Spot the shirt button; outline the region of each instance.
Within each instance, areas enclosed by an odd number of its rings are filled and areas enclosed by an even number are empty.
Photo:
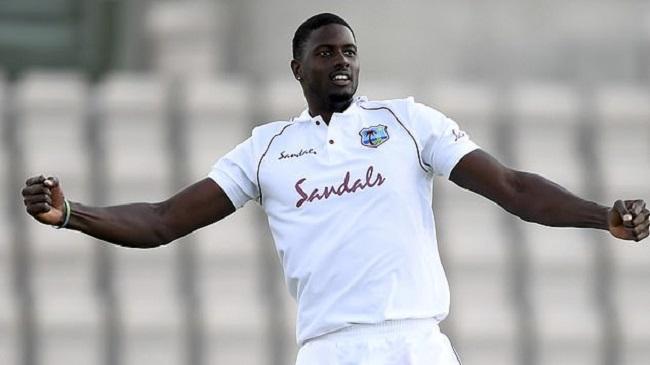
[[[315,121],[316,125],[320,125],[320,121],[316,121],[316,123]]]
[[[330,139],[329,142],[329,144],[334,144],[334,140]]]

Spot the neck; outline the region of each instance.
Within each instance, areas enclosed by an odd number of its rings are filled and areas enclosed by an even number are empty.
[[[352,96],[348,99],[340,101],[326,100],[308,100],[309,114],[313,117],[317,115],[320,115],[324,122],[329,125],[333,113],[337,112],[339,113],[344,111],[350,106],[353,101]]]

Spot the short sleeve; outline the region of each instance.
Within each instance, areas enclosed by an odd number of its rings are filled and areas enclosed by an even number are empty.
[[[208,176],[212,179],[220,186],[236,208],[241,208],[247,201],[257,199],[259,192],[257,185],[255,160],[252,137],[237,146],[232,150],[217,161],[213,166]]]
[[[459,126],[456,122],[434,109],[419,103],[414,103],[410,114],[412,119],[411,122],[415,126],[422,149],[422,158],[425,164],[429,166],[434,174],[447,177],[448,179],[453,169],[463,156],[479,148]]]

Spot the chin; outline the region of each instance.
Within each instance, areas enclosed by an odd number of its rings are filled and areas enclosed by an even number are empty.
[[[332,93],[331,92],[328,96],[330,102],[337,103],[348,101],[354,97],[355,91],[356,90],[340,90],[340,91]]]

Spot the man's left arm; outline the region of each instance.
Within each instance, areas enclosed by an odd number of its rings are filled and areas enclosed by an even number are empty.
[[[643,200],[619,200],[610,208],[579,198],[564,188],[536,174],[509,169],[483,150],[477,149],[464,156],[451,171],[450,180],[459,186],[481,195],[493,201],[509,212],[519,217],[523,220],[549,226],[591,228],[607,230],[614,236],[621,239],[639,241],[649,236],[650,214]]]

